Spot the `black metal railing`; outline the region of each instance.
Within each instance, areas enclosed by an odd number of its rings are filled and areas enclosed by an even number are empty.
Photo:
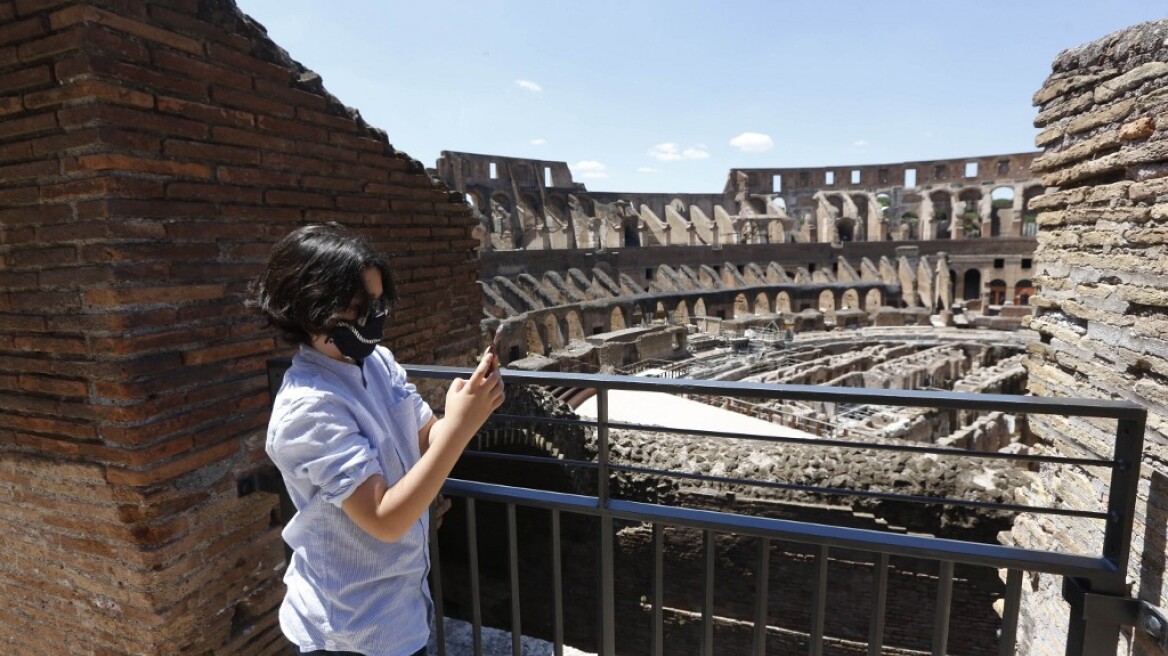
[[[701,532],[704,556],[700,626],[695,653],[714,654],[715,539],[729,535],[757,539],[750,653],[762,656],[776,639],[769,622],[771,548],[778,543],[801,545],[814,565],[806,627],[801,631],[800,653],[948,654],[956,572],[971,565],[1004,572],[1004,607],[997,636],[985,636],[986,645],[997,640],[997,655],[1015,654],[1023,575],[1030,572],[1062,576],[1071,611],[1065,653],[1069,656],[1093,656],[1116,653],[1122,617],[1092,607],[1101,598],[1123,598],[1147,410],[1129,403],[1095,400],[689,380],[505,370],[508,388],[523,385],[596,389],[596,421],[498,414],[486,430],[539,424],[583,427],[592,433],[592,457],[483,454],[467,452],[468,456],[588,470],[596,486],[581,494],[451,478],[443,490],[449,496],[463,498],[467,536],[465,563],[475,655],[482,653],[483,615],[479,566],[479,507],[489,503],[505,507],[507,609],[514,656],[519,656],[524,616],[517,511],[547,513],[551,561],[547,571],[551,607],[537,609],[551,621],[550,636],[557,656],[564,652],[565,592],[562,527],[566,516],[583,516],[599,524],[594,552],[598,567],[595,647],[600,654],[632,653],[617,643],[619,617],[614,546],[616,526],[651,526],[651,586],[636,604],[650,619],[650,653],[670,653],[665,644],[664,530],[685,529]],[[1099,468],[1107,473],[1109,494],[1106,507],[1095,510],[1056,505],[1038,506],[762,480],[663,470],[614,460],[609,436],[612,429],[695,435],[706,439],[739,438],[828,449],[842,447],[938,456],[1005,460],[1031,467],[1036,464]],[[824,402],[1092,418],[1115,420],[1114,452],[1110,458],[966,451],[921,444],[879,443],[693,430],[683,426],[650,426],[609,421],[609,394],[612,389],[699,396]],[[660,475],[712,485],[749,485],[840,497],[855,497],[986,511],[1058,516],[1102,525],[1102,548],[1095,554],[1065,553],[915,534],[830,525],[622,498],[613,492],[615,478],[623,474]],[[893,560],[910,559],[934,564],[935,591],[929,652],[888,646],[889,578]],[[866,639],[850,642],[826,635],[826,624],[834,609],[829,606],[829,562],[833,554],[863,552],[872,555],[871,599]],[[432,366],[406,366],[412,379],[468,377],[468,369]],[[438,617],[443,617],[443,569],[438,540],[432,540],[433,584]],[[437,623],[439,654],[446,654],[442,623]]]

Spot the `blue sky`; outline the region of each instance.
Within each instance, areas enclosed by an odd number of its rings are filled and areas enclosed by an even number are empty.
[[[595,191],[719,193],[730,167],[792,167],[881,163],[1007,153],[1034,149],[1032,97],[1049,74],[1052,60],[1061,51],[1142,21],[1168,18],[1168,3],[1157,0],[868,1],[818,0],[530,0],[236,0],[242,10],[268,28],[269,35],[295,59],[321,75],[328,91],[387,133],[392,144],[432,168],[442,149],[569,162],[575,179]]]

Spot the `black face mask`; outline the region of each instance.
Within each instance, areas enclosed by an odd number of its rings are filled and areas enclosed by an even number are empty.
[[[343,356],[359,361],[369,356],[374,350],[383,337],[384,328],[389,314],[389,308],[382,303],[376,302],[371,304],[366,316],[357,320],[355,324],[345,321],[340,322],[329,332],[328,336]]]

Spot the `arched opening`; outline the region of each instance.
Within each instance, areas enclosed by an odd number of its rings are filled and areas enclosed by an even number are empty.
[[[1014,220],[1014,209],[1015,193],[1013,188],[1008,186],[1003,186],[992,189],[991,194],[991,237],[1001,237],[1001,227],[1003,222],[1010,223]]]
[[[920,240],[920,235],[919,225],[920,221],[919,216],[913,212],[906,212],[901,216],[900,221],[902,228],[902,239],[907,240]]]
[[[790,313],[792,310],[790,297],[788,292],[783,291],[778,293],[775,298],[775,312]]]
[[[747,316],[751,314],[748,301],[745,295],[740,293],[735,296],[734,302],[733,315],[735,318]]]
[[[703,299],[700,298],[695,301],[693,309],[693,316],[708,316],[707,313],[705,304]]]
[[[657,301],[653,316],[653,322],[661,322],[666,323],[669,319],[669,315],[667,309],[662,301]]]
[[[1015,286],[1014,297],[1014,304],[1026,306],[1029,305],[1029,298],[1034,295],[1034,289],[1032,281],[1028,279],[1024,279],[1017,282]]]
[[[535,321],[530,320],[525,322],[524,329],[527,354],[546,355],[543,339],[540,334],[539,327]]]
[[[1037,232],[1037,211],[1031,208],[1031,204],[1033,199],[1043,194],[1045,190],[1043,186],[1033,185],[1024,189],[1023,193],[1021,233],[1022,236],[1035,236]]]
[[[1006,301],[1007,285],[1002,279],[995,279],[990,282],[988,286],[989,298],[989,305],[1001,305]]]
[[[776,213],[786,214],[787,210],[787,206],[785,200],[781,197],[776,196],[770,199],[767,209],[769,210],[773,209]]]
[[[682,300],[677,305],[673,313],[674,323],[683,326],[689,324],[689,311],[686,301]]]
[[[634,305],[631,312],[631,321],[633,326],[640,326],[645,325],[645,314],[640,305]]]
[[[585,337],[584,329],[578,312],[574,310],[567,313],[565,320],[567,327],[567,337],[569,341],[579,340],[583,340]]]
[[[756,315],[767,314],[771,313],[770,301],[765,292],[759,292],[756,296],[754,303]]]
[[[627,326],[625,316],[623,310],[619,307],[614,307],[610,315],[610,326],[609,330],[612,331],[624,330]]]
[[[543,324],[546,347],[551,351],[562,349],[565,344],[562,330],[556,317],[549,314],[544,317]]]
[[[859,295],[858,291],[854,289],[848,289],[843,293],[841,300],[841,308],[848,309],[856,309],[860,308]]]
[[[824,315],[825,321],[834,323],[837,309],[835,296],[831,290],[824,290],[819,294],[818,303],[818,308]]]
[[[882,294],[879,289],[869,289],[865,296],[863,309],[869,312],[883,305],[883,299]]]
[[[840,242],[850,242],[855,240],[855,223],[853,219],[849,218],[842,218],[836,221],[836,227]]]
[[[932,222],[934,227],[933,236],[934,239],[951,239],[951,234],[950,230],[952,205],[951,196],[948,192],[942,191],[936,191],[929,195],[929,199],[932,207]]]
[[[961,224],[963,236],[970,238],[977,238],[981,236],[981,229],[982,219],[980,213],[980,204],[982,197],[982,192],[977,189],[966,189],[959,194],[959,200],[961,204]]]
[[[974,268],[966,271],[963,277],[962,300],[976,300],[981,298],[981,275],[980,270]]]
[[[876,194],[876,200],[880,205],[882,216],[886,217],[888,216],[892,201],[890,194],[883,192]]]

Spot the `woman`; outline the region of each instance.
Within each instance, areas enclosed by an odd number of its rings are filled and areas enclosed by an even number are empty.
[[[455,379],[446,394],[444,416],[436,419],[387,348],[378,346],[394,295],[388,262],[362,238],[335,224],[301,227],[274,246],[265,271],[254,285],[256,307],[299,348],[275,398],[265,449],[281,472],[297,512],[282,533],[293,552],[285,578],[288,589],[279,614],[282,632],[305,653],[401,656],[424,653],[433,613],[426,577],[430,566],[427,545],[428,510],[465,446],[505,396],[495,357],[486,352],[469,380]]]

